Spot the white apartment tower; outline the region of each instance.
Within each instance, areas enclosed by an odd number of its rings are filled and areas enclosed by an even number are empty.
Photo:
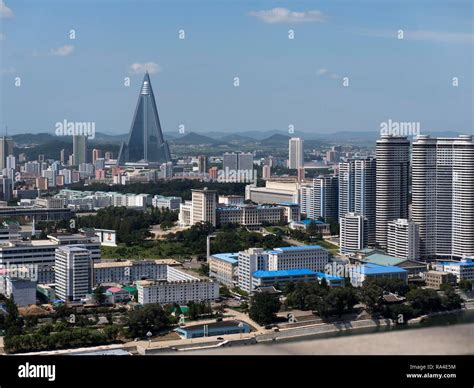
[[[406,137],[387,135],[383,135],[376,144],[376,244],[385,250],[387,247],[387,242],[388,222],[400,218],[408,218],[409,164],[410,141]]]
[[[289,163],[288,167],[291,169],[296,169],[303,168],[304,166],[303,142],[303,139],[299,138],[289,138]]]
[[[388,222],[387,251],[389,255],[402,259],[412,260],[416,260],[420,258],[419,241],[419,226],[412,221],[405,219],[399,219]]]
[[[423,258],[447,257],[462,258],[474,256],[474,144],[472,135],[462,135],[456,138],[433,138],[422,134],[413,144],[412,169],[412,219],[420,227],[420,251]]]
[[[75,246],[61,246],[56,249],[55,260],[55,272],[56,294],[59,298],[65,301],[76,301],[86,297],[86,295],[92,291],[92,260],[90,250]]]
[[[368,222],[367,218],[360,214],[352,212],[349,212],[340,218],[340,253],[343,254],[359,251],[367,247],[368,233]]]
[[[332,220],[337,222],[338,218],[338,178],[334,176],[321,176],[312,180],[312,183],[303,185],[299,189],[301,213],[306,215],[307,218],[314,219],[323,218],[328,221]]]
[[[202,189],[196,189],[192,190],[192,205],[191,224],[195,224],[201,222],[210,222],[214,226],[216,226],[216,216],[217,198],[217,194],[215,190],[209,190],[206,188]]]
[[[339,164],[339,218],[343,218],[346,213],[357,213],[367,218],[367,244],[372,246],[375,245],[376,202],[376,159],[372,157],[357,159],[350,159]]]

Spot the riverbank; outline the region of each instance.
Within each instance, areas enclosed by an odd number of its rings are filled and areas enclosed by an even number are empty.
[[[259,343],[254,345],[225,347],[197,350],[190,352],[175,352],[169,354],[216,355],[459,355],[474,354],[474,323],[421,328],[415,329],[388,331],[366,334],[355,334],[344,336],[328,338],[319,338],[285,341],[277,341],[269,343]]]

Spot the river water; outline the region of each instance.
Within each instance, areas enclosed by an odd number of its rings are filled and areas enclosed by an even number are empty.
[[[232,355],[371,355],[453,355],[474,354],[474,310],[464,312],[434,317],[419,325],[398,325],[394,327],[367,328],[329,334],[315,338],[307,338],[299,340],[280,340],[273,342],[253,345],[218,348],[188,352],[177,352],[177,354]]]

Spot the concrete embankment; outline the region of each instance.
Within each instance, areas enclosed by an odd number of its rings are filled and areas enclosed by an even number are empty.
[[[330,333],[376,327],[390,326],[394,324],[392,320],[388,319],[382,319],[380,320],[365,320],[345,322],[337,322],[329,324],[324,324],[281,330],[280,331],[267,334],[261,334],[256,337],[257,342],[263,342],[288,339],[296,339],[308,337],[316,337],[319,335],[324,335]]]
[[[196,343],[190,343],[179,345],[174,343],[167,346],[163,344],[159,347],[138,346],[137,349],[139,354],[147,355],[174,352],[196,351],[216,348],[251,345],[268,342],[309,338],[316,338],[331,333],[368,328],[390,326],[394,324],[389,318],[382,320],[364,320],[348,322],[338,322],[327,324],[310,325],[296,328],[286,329],[281,329],[280,331],[254,335],[241,338],[237,336],[229,336],[224,340],[207,340],[200,338],[196,339]]]

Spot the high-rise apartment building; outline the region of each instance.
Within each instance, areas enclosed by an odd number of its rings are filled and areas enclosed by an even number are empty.
[[[16,170],[16,160],[15,156],[11,155],[8,155],[6,159],[6,168],[9,169]]]
[[[367,247],[368,237],[368,222],[367,218],[360,214],[352,212],[349,212],[340,217],[340,253],[344,254],[359,251]]]
[[[97,159],[101,158],[101,155],[102,153],[100,149],[93,149],[92,154],[92,163],[94,163]]]
[[[86,297],[92,290],[93,269],[92,265],[91,252],[87,249],[74,246],[61,246],[57,248],[55,256],[55,272],[56,294],[59,298],[65,301],[76,301]]]
[[[234,171],[238,170],[238,154],[234,153],[224,153],[223,158],[223,170],[234,170]]]
[[[307,218],[314,219],[323,218],[328,221],[332,220],[332,221],[337,222],[338,218],[338,178],[334,176],[320,176],[312,181],[310,184],[301,185],[299,192],[300,199],[301,213],[306,215]]]
[[[304,139],[298,138],[289,138],[289,160],[288,167],[291,169],[296,169],[303,168],[304,166],[303,140]]]
[[[474,256],[474,144],[472,135],[463,135],[456,138],[433,138],[422,134],[413,144],[412,169],[412,219],[419,226],[420,238],[420,251],[423,258],[447,257],[460,258]]]
[[[73,138],[73,164],[77,166],[83,163],[86,163],[87,140],[87,136],[83,135],[74,135]]]
[[[207,166],[208,165],[207,160],[207,156],[205,155],[199,155],[198,158],[198,172],[201,173],[206,173],[208,169]]]
[[[393,220],[400,218],[408,218],[409,167],[409,157],[410,143],[407,137],[384,135],[376,142],[376,244],[386,250],[387,246],[388,223]]]
[[[217,192],[214,190],[205,189],[196,189],[192,190],[192,214],[191,223],[195,224],[199,222],[209,222],[216,227]]]
[[[0,136],[0,171],[2,171],[5,167],[6,169],[6,160],[7,156],[12,155],[13,155],[13,151],[14,145],[13,139],[6,136]]]
[[[238,158],[238,169],[240,170],[253,172],[253,163],[254,162],[252,153],[239,153]]]
[[[339,218],[343,218],[346,213],[353,212],[362,215],[367,218],[367,243],[372,246],[375,245],[376,202],[376,159],[371,157],[360,159],[350,159],[339,164]]]
[[[67,162],[66,151],[65,149],[61,149],[60,154],[60,161],[62,165],[63,163],[63,165]]]
[[[271,166],[269,165],[264,165],[262,168],[262,177],[263,179],[267,179],[271,178]]]
[[[413,260],[419,259],[419,226],[412,221],[405,219],[399,219],[388,222],[387,251],[389,255],[402,259]]]

